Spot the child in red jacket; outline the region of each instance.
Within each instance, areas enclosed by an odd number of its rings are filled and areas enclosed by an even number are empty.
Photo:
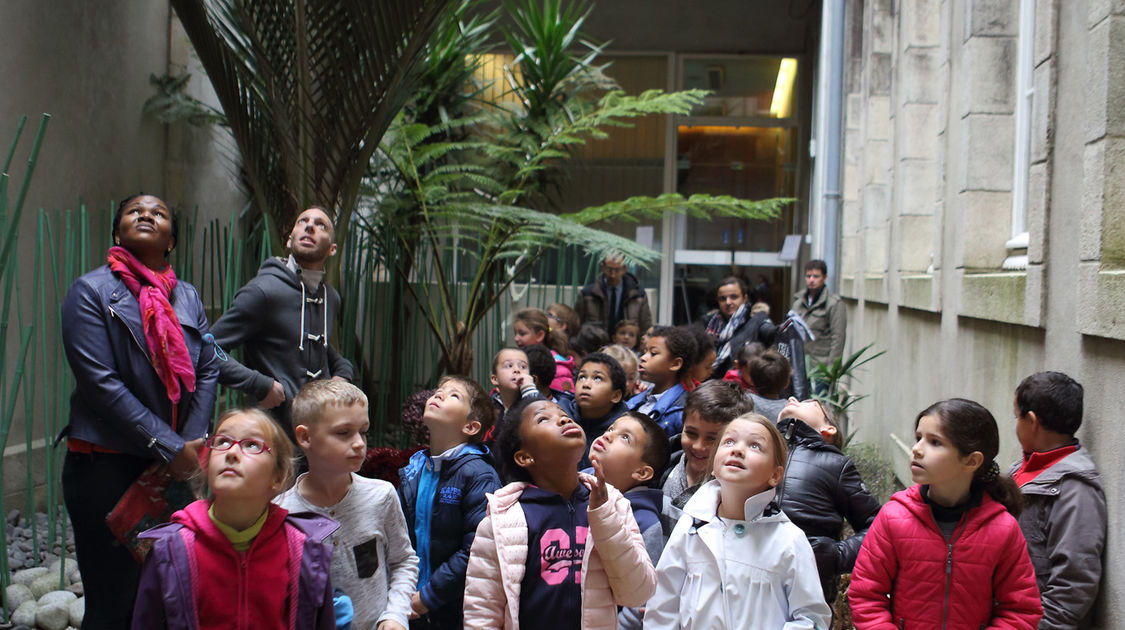
[[[153,630],[158,628],[256,630],[332,630],[335,626],[333,595],[329,570],[333,545],[324,541],[337,527],[335,521],[314,514],[292,515],[270,501],[292,480],[292,444],[273,420],[258,409],[235,409],[222,415],[201,459],[213,499],[194,502],[172,516],[172,522],[140,534],[154,543],[143,568],[132,621],[133,630]]]
[[[977,402],[961,399],[951,399],[933,404],[916,417],[911,476],[918,485],[895,494],[879,513],[868,532],[856,562],[849,591],[853,622],[859,630],[921,627],[1035,629],[1043,613],[1025,541],[1015,517],[1019,513],[1020,493],[1010,478],[1000,476],[996,461],[999,440],[997,425],[991,413]]]

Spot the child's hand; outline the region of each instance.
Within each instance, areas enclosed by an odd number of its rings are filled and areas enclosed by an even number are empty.
[[[414,592],[411,597],[411,613],[409,618],[412,620],[417,619],[428,612],[428,609],[422,601],[419,592]]]
[[[402,625],[395,621],[391,620],[384,620],[377,625],[377,630],[408,630]]]
[[[592,510],[601,507],[608,499],[607,485],[603,473],[601,464],[596,461],[592,461],[596,481],[592,484],[584,478],[582,479],[590,491],[589,500],[589,506]]]
[[[174,479],[181,481],[188,479],[200,470],[201,465],[198,452],[205,446],[205,441],[202,437],[191,441],[186,441],[182,449],[168,465],[168,470]]]

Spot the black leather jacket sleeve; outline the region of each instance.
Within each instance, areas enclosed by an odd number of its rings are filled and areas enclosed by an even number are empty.
[[[856,534],[835,543],[836,574],[848,573],[852,571],[865,535],[880,509],[880,503],[868,491],[852,461],[848,459],[841,470],[838,484],[837,503],[842,513]]]

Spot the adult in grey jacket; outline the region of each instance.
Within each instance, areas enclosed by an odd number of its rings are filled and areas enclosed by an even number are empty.
[[[321,207],[311,207],[300,214],[288,237],[289,258],[270,258],[263,263],[256,277],[237,292],[231,306],[213,326],[216,343],[226,351],[243,347],[243,363],[228,358],[220,363],[219,383],[243,391],[257,398],[265,408],[275,409],[274,414],[290,437],[289,407],[298,390],[309,380],[335,378],[354,379],[353,366],[330,345],[329,338],[340,307],[340,295],[323,281],[326,260],[337,252],[331,219]]]
[[[831,293],[826,286],[827,274],[826,264],[821,260],[810,260],[805,267],[806,290],[795,293],[791,309],[807,323],[816,338],[807,342],[804,348],[807,355],[817,362],[829,364],[842,357],[846,336],[847,319],[845,306],[838,295]]]
[[[64,349],[75,378],[68,425],[60,435],[68,443],[62,475],[64,497],[73,527],[78,563],[85,587],[84,628],[128,628],[141,567],[106,525],[106,516],[147,468],[163,463],[166,473],[183,480],[199,469],[197,452],[208,430],[216,394],[217,362],[202,304],[194,286],[178,280],[165,258],[176,242],[175,220],[164,202],[152,195],[136,195],[121,202],[114,217],[113,234],[116,245],[107,252],[107,264],[81,276],[68,290],[62,309]]]

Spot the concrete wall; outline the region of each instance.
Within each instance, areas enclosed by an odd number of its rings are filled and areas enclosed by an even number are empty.
[[[1018,0],[871,0],[849,3],[849,27],[841,292],[848,298],[851,351],[870,343],[889,352],[871,364],[854,388],[870,395],[851,418],[862,440],[880,444],[906,483],[913,417],[931,402],[956,395],[978,400],[993,412],[1002,430],[1001,466],[1019,458],[1012,411],[1014,388],[1025,375],[1047,369],[1066,372],[1084,384],[1086,416],[1079,437],[1098,463],[1109,504],[1109,527],[1102,592],[1096,606],[1096,627],[1125,627],[1125,511],[1119,499],[1125,478],[1125,455],[1118,447],[1118,419],[1125,404],[1125,327],[1120,316],[1123,299],[1122,199],[1125,175],[1119,168],[1125,120],[1120,104],[1125,88],[1125,14],[1105,2],[1037,0],[1032,66],[1033,86],[1026,202],[1028,241],[1024,247],[1005,247],[1012,233],[1019,23]],[[1027,254],[1026,269],[1002,270],[1005,258]]]
[[[77,208],[80,199],[96,212],[90,223],[100,229],[108,215],[110,202],[142,190],[162,195],[165,184],[166,133],[163,126],[141,114],[144,102],[154,92],[149,83],[150,74],[163,74],[167,67],[169,6],[165,3],[140,3],[117,0],[95,3],[66,3],[11,0],[0,3],[0,38],[4,51],[0,59],[0,143],[5,153],[20,116],[27,115],[28,122],[13,162],[8,200],[15,202],[41,112],[52,114],[25,207],[18,248],[23,274],[20,297],[13,308],[20,308],[26,326],[30,319],[33,287],[30,275],[34,246],[37,208],[51,211]],[[21,501],[28,452],[25,446],[25,420],[20,401],[4,457],[4,491],[10,501]],[[43,411],[37,410],[33,419],[32,466],[40,483],[46,476],[43,454]],[[8,338],[7,371],[10,378],[19,343],[14,333],[17,318],[13,310]],[[46,300],[50,314],[43,322],[52,336],[56,301],[53,295]],[[37,398],[51,383],[37,382]],[[49,396],[67,396],[70,392],[52,391]]]
[[[30,321],[33,285],[31,274],[37,208],[53,211],[77,208],[80,200],[90,209],[92,232],[100,234],[111,211],[111,203],[139,190],[158,195],[188,214],[198,205],[203,215],[227,217],[242,206],[236,179],[231,177],[228,147],[218,130],[163,125],[141,112],[145,101],[156,92],[149,76],[193,71],[192,94],[208,100],[210,87],[187,49],[186,40],[167,3],[111,0],[95,3],[49,2],[10,0],[0,3],[0,84],[0,150],[6,152],[21,114],[29,118],[13,161],[8,199],[15,202],[41,112],[52,114],[25,206],[18,245],[22,273],[21,292],[13,308],[20,308],[25,324]],[[3,457],[4,492],[9,505],[21,505],[28,454],[23,404],[20,400]],[[38,484],[46,478],[43,424],[46,412],[37,407],[32,414],[31,468]],[[54,339],[54,313],[62,299],[51,292],[47,296],[43,331]],[[19,343],[12,311],[8,336],[7,373],[11,377]],[[92,260],[100,259],[104,242],[89,242]],[[32,375],[37,385],[36,401],[51,383]],[[49,391],[49,398],[69,396],[70,391]],[[63,418],[54,420],[59,427],[67,421]]]

